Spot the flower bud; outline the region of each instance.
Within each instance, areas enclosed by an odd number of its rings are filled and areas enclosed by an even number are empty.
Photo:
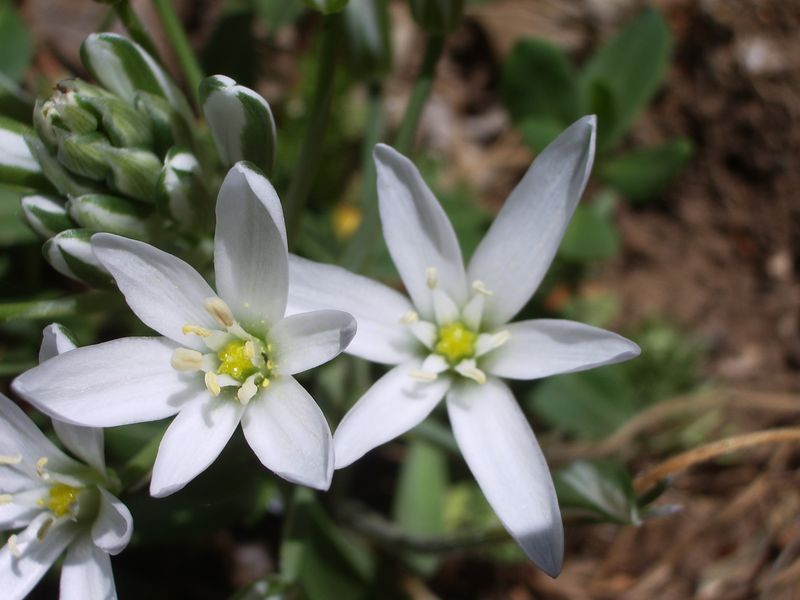
[[[49,101],[52,108],[58,114],[63,125],[73,133],[88,133],[95,132],[98,127],[98,121],[96,116],[80,94],[76,92],[74,87],[60,83]]]
[[[81,226],[93,230],[109,232],[131,238],[143,240],[147,239],[149,234],[148,225],[148,219],[153,212],[151,208],[141,203],[118,197],[102,194],[91,194],[69,199],[67,209],[69,216]]]
[[[379,79],[388,72],[391,66],[391,54],[389,28],[389,20],[387,4],[384,0],[350,0],[344,12],[344,18],[346,33],[344,37],[347,60],[348,72],[357,77],[368,79]]]
[[[345,8],[348,3],[348,0],[304,0],[304,2],[308,7],[323,13],[324,14],[331,14],[339,12]]]
[[[141,114],[146,115],[150,122],[154,149],[160,155],[166,154],[169,149],[176,144],[189,145],[193,144],[193,136],[186,122],[175,113],[168,101],[161,97],[144,92],[137,92],[134,101],[134,107]]]
[[[275,122],[269,105],[258,93],[238,84],[232,79],[221,74],[206,78],[200,85],[202,108],[224,167],[229,168],[241,160],[251,161],[269,175],[274,164],[276,141]]]
[[[156,186],[162,167],[162,163],[155,154],[146,150],[130,149],[124,149],[107,146],[105,160],[111,171],[107,181],[110,188],[119,193],[144,202],[154,203],[156,196]]]
[[[46,241],[43,247],[44,257],[53,268],[67,277],[99,287],[108,287],[112,281],[109,274],[96,258],[91,249],[90,238],[96,231],[85,229],[69,229],[58,234]]]
[[[68,131],[67,127],[56,110],[51,100],[39,98],[36,101],[33,114],[33,124],[35,132],[44,143],[50,151],[56,151],[58,142],[58,130]]]
[[[57,196],[35,194],[22,197],[21,204],[23,217],[32,230],[44,238],[49,238],[66,229],[73,228],[74,224],[67,214],[64,200]]]
[[[427,32],[433,34],[446,34],[451,32],[459,26],[463,17],[464,9],[464,0],[409,0],[412,14],[416,22]]]
[[[180,230],[189,232],[210,224],[213,204],[201,173],[199,164],[195,156],[186,150],[175,146],[167,155],[158,183],[157,199],[159,211],[173,220]]]
[[[108,138],[113,145],[119,147],[137,147],[150,149],[153,145],[153,139],[150,120],[132,106],[118,98],[105,98],[103,99],[89,99],[95,109],[101,116],[103,128]]]
[[[109,147],[106,139],[100,133],[80,134],[67,133],[62,131],[58,135],[59,141],[58,145],[57,158],[60,164],[74,174],[96,181],[104,181],[110,171],[106,159]]]
[[[33,135],[25,135],[24,140],[29,150],[47,181],[59,192],[64,195],[81,195],[95,191],[94,184],[90,181],[73,175],[62,166],[56,158],[48,150],[43,142],[37,137]]]
[[[32,132],[21,124],[6,118],[0,117],[0,183],[45,189],[49,187],[40,167],[34,155],[29,148],[26,142],[26,135]]]

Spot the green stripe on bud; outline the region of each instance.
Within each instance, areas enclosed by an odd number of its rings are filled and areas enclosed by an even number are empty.
[[[173,145],[178,144],[190,146],[194,143],[192,134],[185,120],[179,117],[170,105],[168,101],[161,97],[144,92],[137,92],[134,101],[134,106],[138,112],[148,117],[151,126],[154,148],[159,155],[164,155]]]
[[[389,19],[387,3],[383,0],[350,0],[344,12],[344,18],[346,33],[344,37],[348,72],[356,77],[367,79],[379,79],[389,71],[391,66],[391,45],[389,31]]]
[[[64,200],[56,196],[35,194],[22,197],[21,202],[23,216],[30,228],[43,238],[49,238],[66,229],[74,228],[74,224],[67,214]]]
[[[210,194],[207,189],[196,157],[185,149],[174,147],[167,155],[161,175],[158,182],[158,207],[160,212],[173,220],[181,231],[200,233],[197,229],[203,229],[210,225],[211,221],[213,205]]]
[[[95,257],[91,249],[90,238],[96,231],[85,229],[70,229],[60,233],[46,241],[43,247],[44,257],[55,270],[68,277],[98,287],[108,287],[111,283],[111,278],[109,274]]]
[[[67,204],[67,210],[70,217],[83,227],[98,231],[103,231],[141,240],[146,240],[149,236],[148,219],[153,212],[152,208],[140,203],[114,196],[102,194],[92,194],[70,199]]]
[[[94,181],[102,181],[106,179],[110,170],[106,159],[109,146],[105,137],[98,133],[82,134],[74,134],[58,132],[59,141],[57,155],[58,162],[73,174],[81,176]]]
[[[464,0],[409,0],[412,13],[415,20],[426,32],[434,34],[446,34],[451,32],[459,26],[462,20],[464,11]]]
[[[49,186],[34,155],[26,142],[26,135],[33,133],[28,128],[10,119],[0,117],[0,183],[30,187],[46,190]]]
[[[162,169],[162,163],[156,155],[149,151],[137,149],[124,149],[108,146],[106,150],[105,159],[111,170],[107,180],[108,186],[113,190],[119,193],[144,202],[155,203],[156,199],[156,185]]]
[[[331,14],[342,11],[348,4],[348,0],[304,0],[304,2],[307,6],[324,14]]]
[[[244,160],[250,161],[270,175],[274,164],[276,145],[276,132],[274,119],[269,105],[265,99],[251,89],[239,85],[231,78],[221,75],[215,75],[204,80],[200,86],[202,109],[210,128],[219,155],[225,168],[230,168],[237,162]]]
[[[94,184],[90,181],[70,174],[48,150],[42,141],[34,135],[25,135],[24,138],[31,155],[34,157],[47,181],[63,195],[81,195],[95,191]]]
[[[146,114],[141,113],[128,103],[118,98],[92,99],[87,99],[101,117],[103,129],[111,143],[118,147],[137,147],[149,149],[153,147],[153,137],[151,133],[151,123]]]

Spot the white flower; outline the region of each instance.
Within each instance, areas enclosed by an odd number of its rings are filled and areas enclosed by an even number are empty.
[[[292,256],[290,260],[290,312],[321,306],[345,307],[356,316],[360,328],[347,352],[376,362],[397,365],[375,383],[343,419],[334,436],[336,468],[347,466],[373,448],[409,430],[423,420],[444,396],[456,440],[473,474],[501,521],[529,556],[541,568],[553,577],[560,572],[563,553],[563,531],[556,495],[546,462],[525,416],[502,379],[533,379],[623,361],[639,354],[636,344],[602,329],[564,320],[535,320],[507,323],[527,303],[548,269],[588,178],[594,153],[596,118],[587,116],[571,126],[539,156],[508,199],[466,268],[450,221],[410,161],[385,145],[376,147],[380,212],[386,243],[411,299],[381,284],[335,266],[323,265]]]
[[[113,276],[132,310],[144,323],[165,337],[126,338],[75,350],[28,371],[13,382],[14,391],[49,415],[73,423],[103,427],[162,419],[176,414],[159,447],[150,487],[152,496],[165,496],[182,488],[215,460],[241,421],[245,438],[263,464],[286,480],[322,489],[329,487],[333,469],[333,449],[329,426],[317,404],[291,375],[324,363],[339,354],[355,334],[355,320],[347,313],[325,309],[284,318],[288,284],[288,258],[285,228],[280,203],[271,183],[243,162],[232,167],[221,187],[216,209],[217,219],[214,252],[217,294],[195,270],[180,259],[146,244],[108,234],[96,234],[92,240],[94,253]]]
[[[68,457],[44,436],[18,406],[0,393],[0,530],[24,530],[10,536],[0,552],[0,588],[5,599],[24,598],[66,548],[66,554],[61,572],[60,599],[105,600],[117,598],[109,555],[119,553],[128,543],[133,528],[129,510],[106,489],[117,484],[106,469],[103,451],[103,430],[79,427],[54,421],[56,434],[66,447],[85,464]],[[45,361],[57,354],[74,350],[75,346],[58,326],[52,325],[45,329],[39,361]]]

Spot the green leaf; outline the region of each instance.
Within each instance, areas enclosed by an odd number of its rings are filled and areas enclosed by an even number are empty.
[[[610,461],[578,461],[554,473],[554,482],[561,507],[566,510],[577,509],[579,513],[587,513],[590,518],[622,524],[640,524],[642,520],[631,477],[627,470],[620,464]]]
[[[65,297],[49,299],[41,299],[8,303],[0,303],[0,322],[8,321],[14,319],[36,319],[49,321],[75,315],[107,311],[112,308],[116,308],[122,305],[119,294],[108,292],[94,291]]]
[[[391,67],[391,43],[388,4],[385,0],[350,0],[344,12],[344,17],[346,61],[348,73],[352,76],[368,80],[377,80],[388,73]]]
[[[464,8],[464,0],[409,0],[412,16],[421,28],[429,34],[442,35],[452,32],[459,27],[463,18]]]
[[[297,20],[302,13],[304,9],[303,3],[298,0],[255,0],[255,11],[265,22],[268,27],[273,31],[293,23]]]
[[[680,137],[655,147],[637,150],[603,162],[597,171],[598,177],[625,197],[634,202],[643,202],[658,196],[682,170],[692,156],[693,147],[690,141]]]
[[[584,106],[591,105],[592,88],[599,82],[608,87],[615,109],[615,117],[604,137],[606,145],[610,145],[627,133],[635,118],[654,95],[661,83],[668,63],[671,47],[671,34],[665,21],[659,12],[649,8],[594,54],[584,66],[579,76],[581,95],[584,100]]]
[[[35,235],[22,219],[22,213],[19,194],[8,189],[0,187],[0,248],[6,248],[14,245],[32,242],[36,239]]]
[[[534,152],[540,152],[563,132],[564,128],[564,122],[552,116],[546,115],[532,116],[525,117],[520,126],[520,131],[525,142]]]
[[[606,367],[588,371],[549,378],[536,387],[528,398],[530,408],[539,416],[552,425],[580,438],[599,439],[610,434],[637,412],[638,408],[634,391],[618,367]]]
[[[516,44],[504,67],[501,86],[502,97],[514,120],[520,121],[528,117],[547,119],[560,124],[560,129],[572,122],[579,116],[579,100],[576,75],[565,54],[560,48],[546,41],[535,39],[525,39]]]
[[[32,99],[10,78],[0,71],[0,115],[6,116],[21,122],[26,122],[30,120],[34,105]]]
[[[615,100],[609,87],[604,81],[596,80],[590,84],[586,101],[587,105],[585,112],[596,115],[598,124],[597,139],[597,146],[601,151],[609,146],[609,138],[613,133],[616,125],[617,115],[617,109],[615,104]]]
[[[619,237],[613,219],[613,211],[614,199],[609,196],[595,198],[594,202],[579,205],[576,210],[572,219],[569,224],[559,249],[559,255],[563,258],[578,262],[587,262],[595,260],[611,258],[616,255],[619,247]]]
[[[20,80],[32,57],[33,51],[32,42],[25,26],[19,17],[11,0],[0,0],[0,72],[16,81]]]
[[[417,440],[411,443],[401,469],[396,490],[393,509],[393,519],[404,531],[414,534],[432,535],[444,532],[444,508],[446,499],[448,474],[446,454],[439,448],[424,441]],[[406,558],[415,568],[424,574],[431,574],[439,562],[436,556],[409,554]]]
[[[348,5],[348,0],[304,0],[304,2],[308,7],[321,12],[324,14],[331,14],[342,11]]]

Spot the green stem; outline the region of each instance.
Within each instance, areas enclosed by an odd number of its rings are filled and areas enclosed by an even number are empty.
[[[142,46],[157,62],[162,63],[155,45],[147,31],[144,27],[139,18],[131,6],[129,0],[113,0],[111,3],[120,20],[135,42]]]
[[[184,29],[170,0],[152,0],[156,10],[183,72],[187,84],[190,88],[196,106],[200,107],[199,96],[199,86],[204,76],[195,53],[190,44]]]
[[[163,431],[162,433],[153,436],[124,466],[120,473],[120,480],[123,489],[133,491],[141,487],[148,479],[153,467],[160,444],[163,436]]]
[[[360,226],[350,240],[344,251],[340,262],[346,268],[353,271],[359,271],[366,263],[377,241],[380,228],[380,222],[377,203],[375,166],[372,153],[375,145],[381,140],[384,123],[382,105],[382,87],[380,83],[373,83],[368,86],[367,117],[362,149],[362,162],[361,169],[362,175],[361,204],[362,218]]]
[[[421,115],[425,104],[430,94],[435,76],[436,66],[444,48],[444,36],[431,34],[427,38],[425,54],[421,68],[395,141],[395,149],[402,154],[408,154],[413,143]]]
[[[298,159],[296,163],[285,204],[286,225],[290,246],[296,240],[303,211],[317,173],[322,152],[324,134],[328,124],[334,92],[336,55],[339,26],[338,15],[326,16],[323,23],[323,35],[319,50],[318,65],[315,88],[309,122]]]

